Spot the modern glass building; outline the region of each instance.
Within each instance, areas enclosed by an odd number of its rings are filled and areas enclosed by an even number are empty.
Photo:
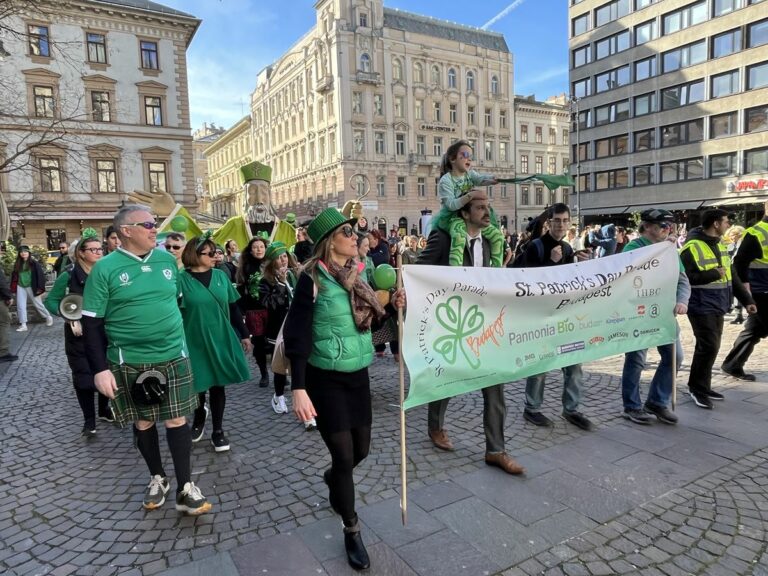
[[[621,220],[651,205],[684,212],[712,205],[730,206],[739,211],[754,212],[762,209],[762,202],[768,198],[768,0],[612,0],[571,0],[569,11],[569,65],[572,115],[572,174],[578,175],[577,201],[584,220]]]

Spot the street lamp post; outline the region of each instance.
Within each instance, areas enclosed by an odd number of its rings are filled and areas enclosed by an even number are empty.
[[[575,119],[576,131],[576,140],[577,142],[575,158],[576,168],[576,214],[577,226],[581,232],[582,226],[581,216],[580,191],[581,186],[580,179],[580,129],[579,106],[579,98],[572,95],[570,97],[570,107],[572,115]]]

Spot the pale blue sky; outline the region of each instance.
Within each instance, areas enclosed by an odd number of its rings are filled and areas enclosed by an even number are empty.
[[[258,72],[274,61],[314,25],[315,15],[312,0],[284,0],[268,4],[262,0],[158,0],[159,2],[194,15],[203,21],[188,51],[189,80],[193,130],[205,122],[213,122],[227,128],[247,113],[249,94],[254,88]],[[515,93],[525,95],[534,94],[541,99],[567,91],[568,84],[567,17],[567,0],[443,0],[437,1],[385,0],[385,6],[478,27],[489,24],[487,29],[503,33],[515,59]]]

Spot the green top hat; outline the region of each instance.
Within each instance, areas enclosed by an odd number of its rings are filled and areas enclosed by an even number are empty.
[[[287,252],[287,247],[284,243],[277,241],[271,243],[267,249],[266,248],[264,259],[267,260],[274,260],[283,254]]]
[[[257,180],[271,182],[272,168],[255,160],[254,162],[244,165],[239,168],[241,183]]]
[[[296,215],[293,213],[288,212],[290,213],[286,213],[285,217],[285,221],[290,224],[295,224],[296,220]]]
[[[355,225],[357,218],[347,219],[337,208],[327,208],[318,215],[309,225],[307,229],[308,234],[315,246],[328,235],[340,226],[348,223]]]

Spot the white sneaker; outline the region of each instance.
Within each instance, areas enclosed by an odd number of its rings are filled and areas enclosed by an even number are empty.
[[[316,421],[315,418],[311,418],[311,419],[304,422],[305,427],[305,431],[309,432],[317,429]]]
[[[287,406],[283,395],[279,396],[273,395],[271,402],[271,405],[275,413],[279,414],[288,412]]]
[[[15,330],[18,332],[24,332],[28,330],[26,323],[22,324]]]
[[[53,320],[52,316],[48,316],[46,320],[46,326],[50,326],[49,327],[53,325]]]

